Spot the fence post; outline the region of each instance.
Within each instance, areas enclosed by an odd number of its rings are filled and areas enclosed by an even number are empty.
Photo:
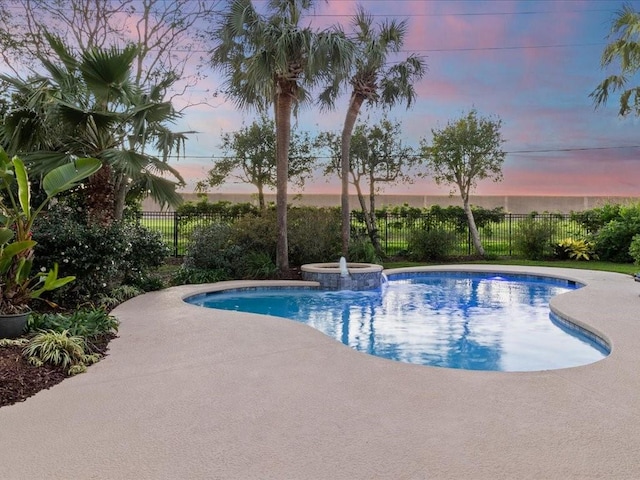
[[[508,213],[508,227],[509,247],[509,254],[510,258],[513,254],[512,253],[512,214]]]
[[[388,256],[389,255],[388,238],[388,213],[389,212],[385,212],[385,237],[385,252]]]
[[[179,215],[177,211],[174,211],[174,229],[173,233],[174,241],[174,257],[178,258],[178,231]]]

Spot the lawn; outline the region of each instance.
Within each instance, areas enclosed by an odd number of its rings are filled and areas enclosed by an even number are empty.
[[[598,261],[582,261],[568,260],[538,261],[508,258],[510,259],[476,260],[463,261],[463,263],[475,264],[498,265],[540,266],[545,267],[584,269],[605,271],[609,271],[631,275],[640,271],[640,266],[632,264],[626,264]],[[401,262],[384,262],[383,264],[386,269],[418,266],[427,265],[424,263],[420,263],[403,261]],[[442,266],[442,263],[437,264]]]

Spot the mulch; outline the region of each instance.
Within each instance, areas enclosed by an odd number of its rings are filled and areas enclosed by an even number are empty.
[[[69,377],[63,368],[47,364],[40,367],[36,367],[30,364],[22,354],[23,346],[0,347],[0,407],[6,406],[23,401],[44,389],[48,389]],[[108,349],[108,343],[116,335],[105,335],[92,342],[92,347],[95,352],[105,355]]]

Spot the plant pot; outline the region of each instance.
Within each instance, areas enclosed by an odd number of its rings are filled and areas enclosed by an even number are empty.
[[[15,314],[0,314],[0,338],[16,338],[22,335],[25,329],[28,317],[31,312],[27,310],[27,312]]]

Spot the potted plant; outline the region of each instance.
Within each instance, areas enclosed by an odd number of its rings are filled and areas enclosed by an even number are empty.
[[[45,199],[34,209],[31,205],[31,192],[27,169],[22,161],[17,157],[10,158],[0,146],[0,338],[12,338],[20,335],[24,329],[30,309],[30,301],[39,297],[45,292],[58,288],[74,280],[72,276],[58,278],[58,267],[56,263],[51,269],[31,274],[34,254],[33,249],[37,242],[32,239],[31,228],[36,217],[56,195],[73,187],[100,169],[101,161],[91,158],[81,158],[71,163],[57,167],[43,177],[42,187],[46,195]]]

